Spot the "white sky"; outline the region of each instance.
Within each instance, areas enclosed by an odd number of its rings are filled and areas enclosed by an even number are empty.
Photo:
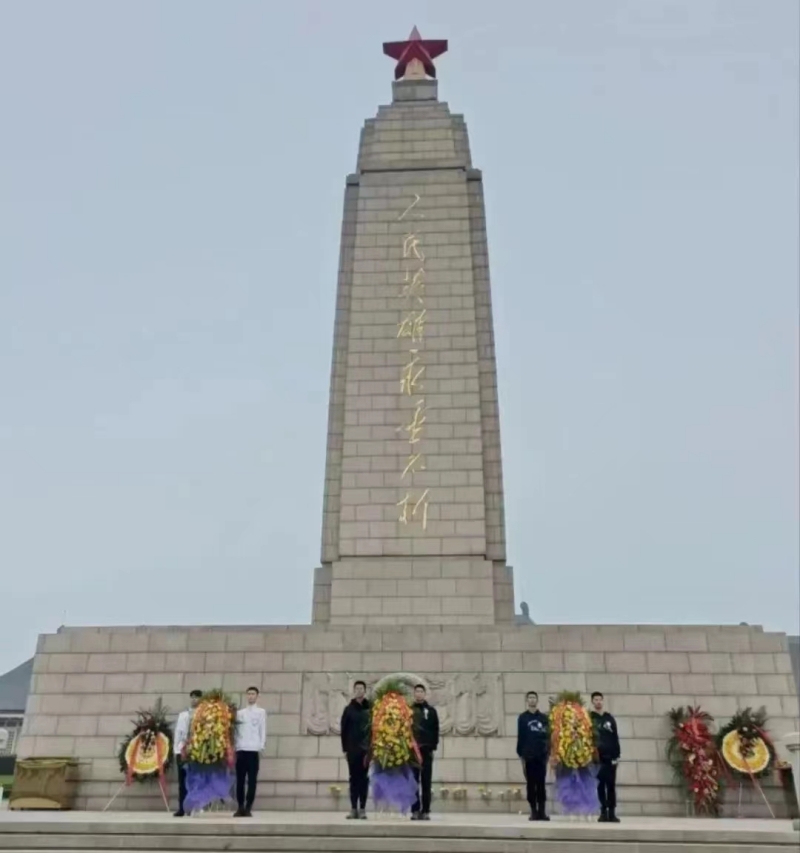
[[[37,634],[62,624],[304,622],[310,618],[312,570],[318,563],[328,386],[339,232],[345,174],[354,168],[360,125],[390,99],[391,61],[381,55],[381,41],[403,39],[416,23],[425,38],[449,38],[451,51],[439,60],[440,96],[468,119],[474,163],[484,171],[495,306],[509,545],[518,593],[538,622],[749,622],[798,633],[798,6],[794,0],[411,2],[37,2],[0,2],[0,626],[0,673],[32,654]]]

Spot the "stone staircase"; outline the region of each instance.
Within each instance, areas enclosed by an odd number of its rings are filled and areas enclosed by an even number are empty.
[[[134,814],[94,815],[83,813],[35,815],[30,813],[4,816],[0,820],[0,851],[151,851],[248,851],[336,853],[573,853],[701,853],[797,853],[800,837],[788,821],[653,819],[632,820],[613,827],[555,821],[544,825],[509,821],[508,816],[465,817],[444,816],[424,824],[383,818],[354,824],[329,815],[269,815],[248,821],[205,817],[180,821],[165,816]]]

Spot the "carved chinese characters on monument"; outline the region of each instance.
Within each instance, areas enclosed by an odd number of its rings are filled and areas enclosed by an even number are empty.
[[[461,673],[430,678],[406,673],[396,673],[387,677],[400,679],[409,684],[422,683],[429,685],[431,703],[436,707],[439,715],[441,734],[453,736],[479,736],[488,737],[500,735],[503,718],[503,697],[499,674]],[[353,678],[347,674],[321,674],[305,674],[303,685],[303,733],[319,736],[339,734],[342,713],[350,698]],[[369,693],[387,676],[367,680]]]
[[[423,381],[425,370],[423,351],[426,318],[424,253],[421,238],[416,225],[424,216],[417,209],[422,198],[417,195],[398,217],[398,222],[408,222],[410,230],[402,236],[403,281],[399,296],[402,303],[402,313],[396,338],[408,346],[400,377],[400,395],[414,399],[412,419],[398,428],[408,442],[408,454],[401,472],[401,481],[406,490],[404,497],[397,503],[400,510],[399,523],[407,525],[418,522],[425,531],[428,520],[429,489],[414,488],[414,474],[426,470],[422,440],[426,418]]]

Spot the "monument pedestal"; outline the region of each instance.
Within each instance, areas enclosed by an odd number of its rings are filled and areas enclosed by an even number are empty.
[[[340,747],[339,722],[356,678],[372,683],[390,673],[408,673],[429,686],[430,700],[439,710],[443,736],[434,767],[435,812],[515,814],[525,809],[523,776],[516,752],[516,724],[527,690],[537,690],[543,704],[560,690],[602,691],[618,723],[623,746],[618,785],[622,817],[684,815],[686,806],[663,753],[669,733],[667,711],[675,705],[698,704],[723,721],[745,705],[768,707],[770,735],[776,740],[798,728],[798,709],[785,636],[746,626],[398,626],[250,626],[63,629],[39,640],[19,757],[64,755],[82,760],[75,809],[101,810],[122,781],[116,751],[138,709],[152,706],[159,696],[175,712],[185,707],[189,690],[222,687],[239,699],[250,684],[260,686],[268,718],[267,754],[261,763],[257,809],[319,811],[343,809],[348,769]],[[125,790],[113,805],[126,810],[163,809],[157,786],[135,785]],[[765,780],[765,790],[777,815],[785,815],[785,798],[774,780]],[[755,792],[746,791],[743,814],[762,818],[765,806]]]
[[[369,559],[336,561],[328,570],[323,581],[322,570],[317,570],[315,592],[328,606],[323,614],[315,610],[314,622],[336,625],[488,625],[513,623],[513,581],[510,567],[482,559],[454,558],[434,558],[414,559]]]

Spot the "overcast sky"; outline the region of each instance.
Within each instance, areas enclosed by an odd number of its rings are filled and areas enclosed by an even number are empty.
[[[537,622],[748,622],[798,633],[798,5],[796,0],[428,2],[46,2],[0,0],[0,673],[32,654],[37,636],[62,624],[299,623],[309,621],[313,569],[318,563],[332,326],[344,178],[354,168],[361,123],[391,98],[392,63],[380,53],[383,40],[402,40],[416,23],[425,37],[450,39],[450,52],[439,60],[440,96],[468,121],[474,164],[484,171],[498,358],[509,553],[520,598]]]

